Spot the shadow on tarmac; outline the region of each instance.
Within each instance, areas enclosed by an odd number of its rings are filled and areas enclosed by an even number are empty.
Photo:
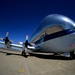
[[[73,60],[75,59],[71,59],[70,57],[67,57],[59,55],[54,56],[56,55],[51,55],[47,54],[49,55],[42,54],[38,54],[30,53],[29,57],[30,56],[34,56],[38,58],[44,59],[48,59],[59,60]],[[11,55],[15,55],[22,56],[21,54],[13,53],[6,52],[4,51],[0,51],[0,53],[5,53],[7,55],[5,56]],[[29,56],[23,56],[26,57],[27,58]],[[75,57],[75,56],[74,55],[74,57]]]
[[[7,55],[17,55],[21,56],[21,54],[11,53],[3,51],[0,51],[0,53],[5,53]]]
[[[47,59],[60,60],[75,60],[73,59],[72,59],[69,57],[58,55],[51,55],[39,54],[31,54],[29,55],[34,56],[38,58]],[[74,55],[74,57],[75,57],[75,56]]]

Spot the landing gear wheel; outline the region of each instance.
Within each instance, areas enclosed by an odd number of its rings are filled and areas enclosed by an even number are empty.
[[[54,55],[58,55],[58,53],[54,53]]]
[[[74,59],[74,51],[70,52],[70,58],[73,59]]]
[[[26,57],[27,59],[28,55],[26,55],[25,51],[26,50],[22,51],[22,56]]]
[[[22,56],[27,55],[25,53],[25,49],[23,52],[22,50]]]

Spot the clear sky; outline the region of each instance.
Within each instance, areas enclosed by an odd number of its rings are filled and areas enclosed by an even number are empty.
[[[27,34],[29,35],[29,39],[30,37],[33,32],[45,17],[50,14],[61,14],[66,16],[70,18],[75,21],[75,1],[73,0],[0,0],[0,37],[3,37],[4,38],[7,31],[9,32],[9,39],[14,40],[14,43],[17,43],[19,41],[25,41],[25,35]]]

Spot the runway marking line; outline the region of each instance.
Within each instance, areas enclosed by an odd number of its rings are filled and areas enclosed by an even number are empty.
[[[20,70],[18,71],[20,72],[24,72],[26,71],[22,69]]]

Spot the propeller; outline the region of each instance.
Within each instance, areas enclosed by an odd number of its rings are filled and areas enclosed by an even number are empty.
[[[28,41],[28,35],[26,35],[26,41],[24,42],[19,41],[18,44],[22,45]],[[29,44],[32,46],[35,46],[35,44],[33,43],[26,43]]]
[[[9,40],[9,37],[8,39],[9,32],[6,32],[6,37],[4,38],[0,38],[1,42],[2,41],[8,40],[12,43],[15,42],[13,40]]]
[[[26,35],[26,40],[28,40],[28,35]]]
[[[3,38],[0,38],[0,40],[3,40]]]
[[[25,43],[20,41],[19,40],[18,44],[23,45]],[[26,35],[26,40],[28,40],[28,35]]]
[[[6,32],[6,37],[8,37],[9,32]]]
[[[5,40],[7,36],[8,37],[9,32],[6,32],[6,35]],[[4,38],[0,38],[0,40],[2,40],[3,42]]]
[[[17,43],[22,45],[23,43],[24,42],[19,42]]]

